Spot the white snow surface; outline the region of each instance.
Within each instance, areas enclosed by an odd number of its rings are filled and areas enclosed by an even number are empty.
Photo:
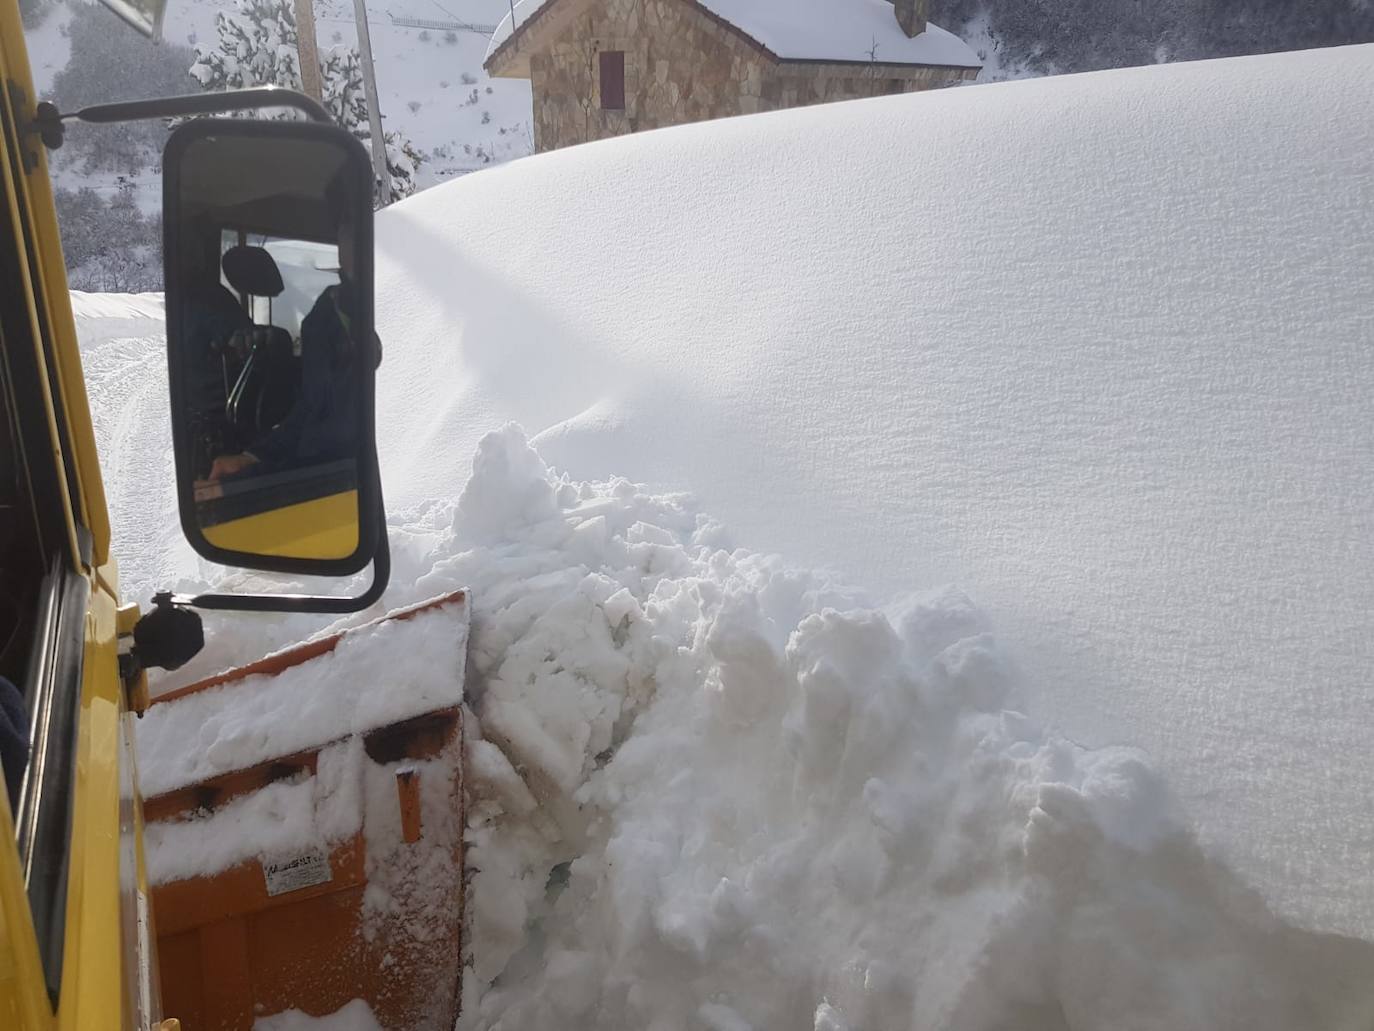
[[[423,194],[379,218],[379,435],[397,565],[386,607],[472,586],[473,969],[466,991],[469,1027],[1367,1028],[1374,1019],[1371,945],[1315,931],[1374,937],[1364,866],[1372,840],[1365,709],[1374,596],[1374,430],[1364,416],[1374,376],[1367,285],[1374,271],[1371,47],[1014,83],[683,127],[539,156]],[[146,315],[105,313],[81,325],[111,494],[128,590],[261,584],[187,560],[168,506],[170,477],[158,328]],[[289,619],[214,616],[207,652],[184,677],[250,658],[320,627]],[[673,490],[688,489],[741,540],[837,578],[744,550]],[[483,436],[512,418],[534,431],[535,456],[514,430]]]
[[[977,68],[982,63],[972,49],[955,34],[932,24],[915,37],[908,37],[897,22],[893,5],[886,0],[697,0],[702,7],[738,28],[782,59],[854,62],[884,62]],[[499,23],[488,48],[488,58],[512,35],[512,25],[523,25],[551,0],[521,0]]]
[[[1284,913],[1313,927],[1374,938],[1367,860],[1374,846],[1368,693],[1374,661],[1374,350],[1374,120],[1373,46],[1070,76],[813,108],[650,133],[528,159],[414,198],[379,220],[378,299],[388,358],[380,373],[387,497],[404,507],[463,477],[466,448],[486,429],[512,418],[528,428],[545,459],[580,480],[615,475],[692,493],[750,546],[836,569],[880,596],[958,582],[1002,628],[1028,678],[1032,713],[1081,744],[1138,743],[1162,765],[1203,835]]]
[[[126,320],[136,320],[160,323],[165,319],[164,295],[155,293],[136,294],[122,293],[89,293],[74,291],[70,294],[74,317],[83,328],[104,319],[115,320],[116,328],[127,325]]]

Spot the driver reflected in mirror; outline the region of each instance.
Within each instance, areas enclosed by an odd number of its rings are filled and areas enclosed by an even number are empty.
[[[336,182],[326,194],[337,228],[337,281],[323,288],[300,325],[298,375],[292,378],[289,360],[283,360],[292,344],[279,327],[240,326],[232,330],[226,343],[218,345],[239,362],[252,361],[260,367],[254,396],[260,408],[265,396],[294,378],[299,381],[289,408],[240,450],[219,452],[212,460],[205,479],[211,483],[348,459],[356,453],[360,379],[356,365],[371,348],[361,348],[353,335],[354,291],[354,230],[348,215],[352,207],[344,187]],[[222,260],[226,279],[249,288],[244,292],[259,297],[281,295],[285,285],[269,250],[239,245],[226,252]],[[242,424],[238,410],[253,385],[249,379],[231,388],[226,398],[228,422]],[[206,320],[211,350],[229,321]]]
[[[381,348],[372,327],[371,173],[364,150],[345,132],[310,124],[190,121],[176,131],[168,150],[168,349],[180,508],[188,536],[199,553],[216,561],[267,569],[303,568],[358,571],[377,548],[379,501],[373,447],[373,385]]]
[[[181,309],[186,426],[189,430],[196,521],[210,543],[234,551],[263,551],[288,557],[346,557],[358,550],[358,455],[362,439],[365,384],[380,350],[374,332],[358,339],[355,237],[358,199],[351,196],[346,176],[336,175],[307,205],[269,194],[259,203],[271,206],[271,218],[255,210],[208,207],[187,223],[188,239],[182,250],[186,290]]]

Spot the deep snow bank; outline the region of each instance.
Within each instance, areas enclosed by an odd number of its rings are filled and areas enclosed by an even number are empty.
[[[881,593],[957,581],[1015,643],[1036,716],[1082,744],[1138,743],[1158,758],[1204,836],[1287,913],[1322,928],[1374,936],[1366,863],[1374,837],[1367,695],[1374,654],[1374,441],[1370,282],[1374,282],[1374,47],[1356,48],[1075,76],[833,106],[680,128],[532,158],[418,196],[379,219],[382,451],[389,498],[404,507],[460,480],[479,435],[511,418],[524,424],[550,462],[581,480],[619,475],[693,495],[755,547],[833,568]]]

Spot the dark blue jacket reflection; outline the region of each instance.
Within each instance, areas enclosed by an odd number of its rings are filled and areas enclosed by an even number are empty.
[[[301,333],[301,393],[288,415],[248,450],[271,469],[286,469],[304,465],[319,464],[353,456],[356,452],[361,383],[359,356],[350,332],[355,308],[351,286],[345,281],[322,292],[303,322]]]

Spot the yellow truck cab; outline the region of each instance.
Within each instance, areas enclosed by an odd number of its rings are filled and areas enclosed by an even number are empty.
[[[388,1027],[451,1026],[458,1006],[462,883],[461,666],[451,673],[455,694],[440,711],[406,712],[401,722],[319,742],[366,755],[368,775],[395,782],[400,815],[392,840],[368,834],[361,822],[326,855],[233,863],[149,889],[133,721],[149,707],[147,667],[178,668],[202,646],[198,609],[359,613],[382,597],[390,571],[372,417],[380,345],[372,328],[372,203],[376,182],[366,150],[307,96],[271,88],[102,106],[64,115],[35,98],[17,0],[0,0],[0,683],[0,1030],[250,1028],[258,1016],[297,1008],[322,1016],[361,998]],[[225,565],[341,578],[372,566],[372,585],[357,597],[160,593],[151,612],[121,604],[108,515],[44,150],[61,144],[64,121],[209,115],[268,106],[294,106],[311,121],[191,118],[171,135],[162,161],[169,385],[181,528],[200,555]],[[417,945],[402,912],[392,927],[359,927],[366,850],[448,871],[450,950],[387,973],[378,942],[394,957]],[[284,776],[310,777],[318,749],[257,758],[210,784],[185,784],[147,801],[149,821],[197,819]],[[260,681],[329,652],[339,635],[201,682],[202,688]],[[317,290],[315,344],[303,321],[273,320],[267,299],[296,273]],[[442,777],[445,826],[422,831],[418,783]],[[288,948],[295,931],[306,937],[314,961],[269,962],[253,935]],[[164,897],[167,997],[182,1012],[163,1018],[155,915],[159,890]],[[437,607],[466,640],[462,592],[387,618],[404,620]],[[148,31],[160,15],[123,0],[106,0],[123,18]],[[231,321],[233,334],[213,335],[207,314]]]
[[[137,610],[119,611],[117,570],[110,553],[110,525],[82,373],[43,146],[25,127],[32,122],[35,103],[18,6],[9,0],[0,4],[0,125],[4,150],[0,181],[0,381],[0,463],[0,552],[5,608],[0,673],[11,696],[19,696],[34,731],[22,780],[0,792],[0,1026],[18,1029],[156,1027],[160,1018],[146,880],[140,850],[140,825],[127,688],[120,675],[117,634],[130,629]]]

